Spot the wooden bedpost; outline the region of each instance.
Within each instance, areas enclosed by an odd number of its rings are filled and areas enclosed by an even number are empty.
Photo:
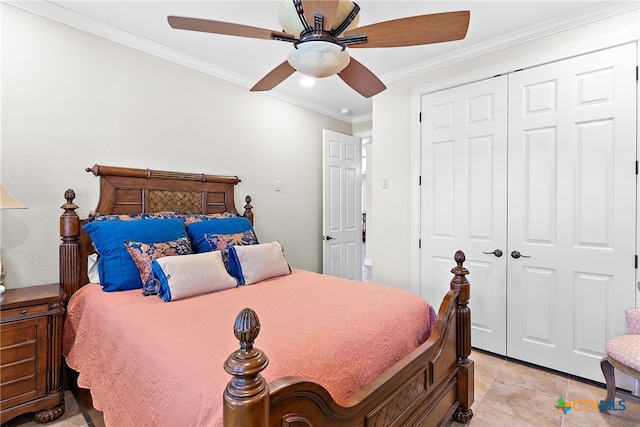
[[[60,207],[64,210],[60,218],[60,234],[62,242],[59,248],[59,282],[66,294],[67,299],[80,287],[80,267],[79,252],[80,220],[75,210],[79,207],[73,203],[76,196],[72,189],[67,189],[64,195],[67,202]]]
[[[250,223],[253,224],[254,222],[254,215],[252,210],[253,208],[251,204],[251,196],[247,195],[245,198],[246,203],[244,207],[244,211],[243,216],[249,219]]]
[[[462,251],[456,251],[454,258],[457,264],[451,271],[455,276],[450,283],[451,290],[459,291],[459,295],[457,301],[457,348],[458,370],[458,399],[459,405],[454,414],[454,419],[460,423],[466,423],[471,420],[473,413],[471,409],[474,399],[474,363],[469,357],[471,350],[471,316],[470,309],[468,305],[470,296],[470,285],[465,276],[470,273],[463,265],[466,258]]]
[[[231,354],[224,364],[225,371],[233,376],[225,389],[223,401],[223,422],[225,427],[241,427],[245,426],[260,427],[268,427],[270,405],[269,396],[269,391],[267,383],[260,373],[268,364],[268,357],[260,350],[253,346],[255,340],[258,335],[260,328],[259,320],[255,312],[249,308],[245,308],[237,316],[234,326],[234,333],[240,344],[240,349]]]

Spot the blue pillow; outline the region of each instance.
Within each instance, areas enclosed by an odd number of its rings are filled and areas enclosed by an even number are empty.
[[[190,224],[186,227],[188,235],[191,241],[193,250],[198,253],[208,252],[217,249],[212,247],[204,235],[211,234],[225,235],[243,233],[247,231],[253,231],[253,227],[248,219],[244,217],[231,217],[229,218],[215,218],[205,221],[195,222]],[[257,244],[257,237],[255,241]]]
[[[187,237],[183,218],[173,219],[146,219],[126,221],[94,221],[83,226],[84,230],[88,233],[99,256],[98,263],[99,279],[104,291],[117,291],[143,288],[140,273],[128,251],[125,245],[124,241],[135,241],[149,243],[155,243],[171,241]]]

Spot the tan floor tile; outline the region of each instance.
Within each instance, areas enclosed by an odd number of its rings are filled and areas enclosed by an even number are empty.
[[[595,411],[588,410],[584,411],[576,411],[570,410],[565,417],[565,426],[575,426],[579,425],[592,426],[608,425],[615,426],[636,426],[640,425],[640,405],[635,404],[628,402],[624,402],[625,410],[612,410],[605,414]],[[577,400],[591,400],[599,403],[606,398],[606,392],[605,387],[576,380],[570,380],[569,389],[567,395],[567,400],[573,402]],[[619,399],[616,399],[616,404],[615,408],[622,409]],[[577,408],[581,408],[585,405],[580,402]]]
[[[71,393],[67,391],[65,394],[65,412],[63,415],[63,417],[67,416],[71,416],[77,414],[81,412],[81,410],[75,398]]]
[[[569,379],[560,375],[513,361],[507,361],[495,379],[495,383],[511,385],[516,385],[549,395],[556,398],[566,396]]]
[[[506,411],[484,402],[474,414],[473,418],[468,425],[471,427],[523,427],[560,426],[561,418],[550,420],[548,424],[542,423],[539,419],[533,418],[526,419],[510,411]]]
[[[584,399],[600,400],[605,399],[606,395],[606,389],[602,386],[597,385],[590,383],[573,379],[569,381],[567,396],[567,400]]]
[[[474,386],[475,402],[480,403],[495,380],[498,374],[506,362],[505,358],[491,354],[476,350],[474,350],[470,357],[474,362],[474,371],[475,375],[474,380]]]
[[[96,427],[105,427],[103,416],[102,412],[98,411],[93,408],[87,409],[87,413],[90,417],[92,421],[92,425]]]
[[[500,383],[496,381],[480,404],[476,413],[480,420],[485,419],[489,421],[493,412],[497,418],[506,415],[512,418],[512,425],[560,426],[562,419],[562,414],[554,406],[557,401],[555,396],[513,383]],[[484,424],[488,425],[501,425],[499,424]]]
[[[67,427],[83,427],[88,425],[82,413],[77,413],[72,415],[63,414],[60,418],[51,423],[47,424],[40,424],[35,421],[32,416],[29,421],[25,421],[21,422],[17,417],[13,422],[17,424],[9,424],[12,425],[18,425],[21,427],[40,427],[44,426]]]

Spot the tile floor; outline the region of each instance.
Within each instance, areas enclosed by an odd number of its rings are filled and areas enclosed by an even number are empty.
[[[607,414],[602,414],[597,410],[583,409],[584,405],[574,401],[585,400],[598,402],[606,397],[605,385],[584,381],[571,376],[539,368],[517,361],[474,350],[471,356],[475,363],[475,402],[472,406],[474,415],[468,426],[516,426],[520,427],[549,426],[571,427],[606,426],[640,426],[640,406],[627,402],[625,411],[611,411]],[[561,396],[567,402],[575,402],[577,409],[571,409],[565,414],[554,407]],[[451,420],[446,426],[457,427],[462,425]]]
[[[635,427],[640,426],[640,406],[627,402],[625,411],[612,411],[607,414],[601,414],[598,410],[580,410],[572,409],[565,414],[554,407],[561,396],[568,403],[580,400],[601,401],[606,395],[603,385],[582,381],[567,375],[560,374],[480,351],[474,350],[471,356],[475,363],[475,402],[472,407],[474,415],[468,426],[529,427],[547,426],[570,427],[598,427],[602,426]],[[67,392],[65,414],[58,420],[46,426],[50,427],[104,426],[101,413],[83,404],[80,396]],[[42,426],[33,422],[33,415],[25,414],[3,425],[2,427],[31,427]],[[446,427],[461,427],[461,424],[451,421],[445,424]],[[581,409],[584,405],[576,405]]]

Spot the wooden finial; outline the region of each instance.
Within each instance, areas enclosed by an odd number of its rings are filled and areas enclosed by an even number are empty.
[[[461,299],[466,300],[469,298],[468,291],[468,282],[466,276],[470,272],[462,265],[466,259],[465,255],[460,249],[454,254],[454,259],[457,264],[451,271],[454,275],[454,276],[450,283],[450,289],[460,291],[461,293]]]
[[[268,423],[269,397],[269,391],[266,381],[260,373],[267,367],[269,361],[267,356],[253,345],[259,333],[260,327],[259,319],[254,311],[249,308],[244,308],[238,315],[234,324],[234,334],[240,342],[240,348],[230,355],[224,364],[224,368],[232,377],[227,386],[224,393],[224,400],[223,421],[225,426],[251,425],[258,427],[266,427]]]
[[[244,308],[238,315],[234,324],[234,335],[239,340],[241,349],[249,349],[253,347],[253,344],[259,333],[260,329],[260,324],[256,312],[249,308]]]
[[[91,172],[94,176],[98,176],[100,171],[100,166],[96,164],[95,163],[93,167],[86,167],[85,170],[87,172]]]
[[[245,198],[246,203],[244,207],[244,212],[243,216],[246,217],[253,225],[253,219],[254,215],[252,209],[254,208],[251,204],[251,200],[252,200],[251,196],[247,195]]]
[[[79,207],[73,203],[76,195],[73,189],[67,189],[64,194],[66,201],[61,207],[64,211],[61,216],[60,221],[60,234],[63,240],[69,240],[69,238],[77,238],[79,231],[79,218],[75,210]]]

